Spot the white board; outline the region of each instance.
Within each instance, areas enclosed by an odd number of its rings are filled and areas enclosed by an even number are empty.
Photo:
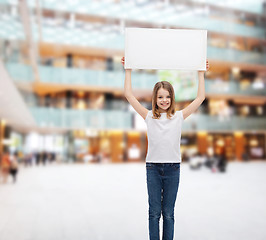
[[[125,69],[168,69],[191,70],[206,70],[206,61],[207,39],[207,30],[160,29],[148,28],[125,28]]]

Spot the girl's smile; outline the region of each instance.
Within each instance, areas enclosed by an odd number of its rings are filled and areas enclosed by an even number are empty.
[[[169,103],[160,103],[162,104],[160,105],[164,107],[169,105]]]

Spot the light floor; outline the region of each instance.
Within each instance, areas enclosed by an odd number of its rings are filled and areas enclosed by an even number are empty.
[[[143,240],[148,239],[148,205],[146,185],[146,175],[144,163],[128,164],[119,164],[51,165],[28,168],[20,167],[17,184],[12,184],[10,179],[7,185],[0,184],[0,240],[122,240]],[[193,172],[186,163],[182,163],[180,184],[175,211],[175,240],[266,240],[266,162],[230,163],[226,173],[213,173],[206,168]]]

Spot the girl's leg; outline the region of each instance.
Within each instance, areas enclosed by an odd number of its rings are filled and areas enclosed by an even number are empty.
[[[168,163],[164,169],[163,186],[162,212],[163,218],[163,240],[173,240],[174,234],[174,210],[176,198],[178,190],[180,174],[180,164],[178,163],[170,163],[169,165]]]
[[[150,240],[159,240],[160,236],[159,235],[159,222],[161,215],[161,211],[162,185],[162,180],[160,175],[159,174],[159,170],[156,164],[150,163],[146,163],[147,188],[148,189],[149,209],[149,234]]]

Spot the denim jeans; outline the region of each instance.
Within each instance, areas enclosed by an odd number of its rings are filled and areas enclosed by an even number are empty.
[[[146,163],[146,172],[147,184],[149,207],[149,234],[150,240],[160,240],[160,235],[159,224],[161,213],[163,217],[163,240],[173,240],[174,234],[174,210],[176,198],[178,190],[180,173],[180,163]]]

